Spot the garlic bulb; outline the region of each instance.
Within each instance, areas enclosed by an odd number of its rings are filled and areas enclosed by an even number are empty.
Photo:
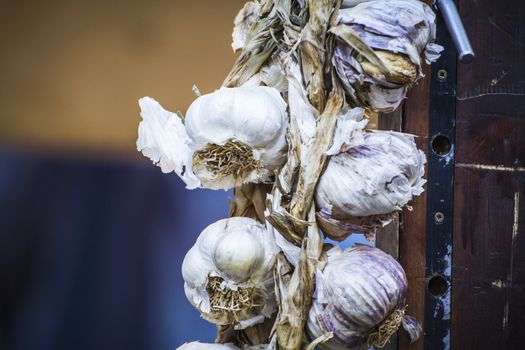
[[[369,131],[359,133],[341,147],[338,154],[331,157],[326,169],[320,178],[315,193],[315,199],[318,210],[318,222],[323,232],[333,239],[342,240],[353,232],[365,232],[389,221],[386,215],[401,209],[414,197],[424,192],[423,186],[426,182],[423,178],[426,158],[423,152],[417,149],[412,135],[390,131]]]
[[[307,322],[307,330],[311,339],[316,339],[326,333],[333,332],[333,337],[318,346],[323,350],[344,350],[363,349],[368,346],[383,347],[390,337],[402,325],[408,332],[413,342],[419,337],[421,331],[419,325],[415,319],[405,315],[405,303],[407,284],[406,275],[399,263],[389,255],[378,249],[360,245],[343,252],[337,247],[332,248],[328,253],[327,263],[323,271],[318,271],[316,275],[316,289]]]
[[[347,93],[354,102],[377,111],[390,112],[399,106],[406,94],[408,86],[423,76],[422,71],[420,54],[424,51],[427,63],[437,60],[443,48],[431,42],[435,39],[435,15],[426,3],[416,0],[375,0],[359,3],[354,7],[340,10],[338,17],[338,25],[331,30],[338,38],[332,59],[332,62]]]
[[[192,103],[187,112],[184,125],[177,115],[162,108],[158,102],[146,96],[139,101],[143,120],[140,124],[137,148],[146,156],[161,167],[163,172],[176,172],[185,182],[189,189],[200,187],[215,189],[228,189],[249,182],[265,182],[285,161],[287,147],[286,136],[287,123],[286,104],[276,89],[262,86],[251,86],[234,88],[222,88],[210,94],[201,96]]]
[[[201,343],[197,341],[193,341],[195,342],[186,343],[178,347],[177,350],[240,350],[240,348],[231,343],[222,344],[214,343]],[[268,344],[262,344],[260,345],[251,346],[249,345],[245,345],[241,348],[244,350],[264,350],[268,349]]]
[[[232,344],[219,344],[201,343],[197,341],[193,341],[195,342],[186,343],[178,347],[177,350],[239,350],[239,348]]]
[[[234,324],[236,329],[243,329],[262,322],[273,314],[276,306],[274,291],[273,269],[276,255],[279,250],[276,246],[272,227],[266,227],[253,219],[242,217],[233,217],[228,219],[224,219],[209,225],[200,235],[195,244],[186,255],[182,267],[182,272],[185,283],[185,290],[188,300],[200,311],[204,318],[213,323],[221,325]]]

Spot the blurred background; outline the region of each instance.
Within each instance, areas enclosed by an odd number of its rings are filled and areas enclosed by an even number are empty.
[[[23,0],[0,2],[0,349],[18,350],[49,349],[174,349],[184,342],[194,340],[213,341],[216,328],[203,320],[185,299],[180,269],[183,257],[201,230],[214,221],[227,216],[227,193],[223,191],[187,191],[176,175],[164,175],[136,151],[135,144],[139,119],[137,100],[144,95],[155,96],[167,109],[185,111],[194,98],[191,88],[195,83],[204,94],[219,87],[235,59],[230,43],[234,17],[245,1],[111,0]]]

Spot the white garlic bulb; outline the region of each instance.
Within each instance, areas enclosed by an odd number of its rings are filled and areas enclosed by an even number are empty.
[[[239,348],[234,345],[230,343],[226,344],[205,343],[201,343],[197,341],[193,341],[195,342],[186,343],[178,347],[177,350],[240,350]]]
[[[373,221],[366,224],[364,217],[369,219],[373,217],[382,223],[388,220],[380,216],[402,209],[411,199],[424,191],[423,186],[426,182],[423,178],[426,158],[423,152],[417,149],[412,135],[390,131],[365,131],[357,134],[341,148],[339,153],[331,157],[326,169],[320,178],[315,193],[319,224],[323,231],[332,239],[343,240],[352,232],[366,232],[363,227],[374,227]]]
[[[383,347],[390,337],[402,325],[408,332],[413,342],[419,337],[421,331],[419,325],[415,319],[405,314],[407,281],[405,273],[399,263],[389,255],[376,248],[360,245],[343,252],[337,247],[332,248],[328,253],[327,262],[322,272],[318,271],[316,275],[316,289],[307,322],[307,330],[311,339],[316,339],[326,333],[333,332],[333,337],[325,342],[318,345],[322,350],[351,350],[364,349],[368,346]]]
[[[286,156],[287,146],[286,137],[287,123],[286,104],[276,89],[262,86],[247,86],[235,88],[221,88],[213,93],[201,96],[192,103],[187,112],[184,125],[177,115],[162,108],[158,102],[146,96],[139,101],[143,120],[140,124],[137,147],[142,153],[160,166],[163,172],[176,172],[186,183],[188,189],[199,187],[214,189],[228,189],[250,182],[266,182],[276,169],[283,165]]]
[[[435,39],[435,15],[429,6],[418,0],[373,0],[365,2],[352,1],[346,6],[355,6],[338,11],[338,25],[331,30],[338,38],[334,51],[332,62],[349,97],[356,103],[376,111],[389,112],[398,107],[404,99],[408,87],[423,76],[420,55],[424,52],[427,63],[437,60],[443,48],[431,42]]]
[[[231,343],[222,344],[214,343],[201,343],[197,341],[193,341],[195,342],[186,343],[178,347],[177,350],[240,350],[240,348]],[[242,350],[265,350],[269,348],[267,344],[263,344],[259,345],[243,345]]]
[[[185,283],[185,290],[188,300],[200,311],[204,318],[213,323],[222,325],[235,324],[236,329],[243,329],[261,322],[272,315],[276,307],[274,289],[273,270],[276,255],[279,250],[275,243],[273,229],[262,224],[253,219],[244,217],[234,217],[227,219],[223,219],[208,226],[200,235],[195,244],[186,255],[182,267],[182,272]]]

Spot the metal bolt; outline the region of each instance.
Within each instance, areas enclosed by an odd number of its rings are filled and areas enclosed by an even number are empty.
[[[442,81],[446,80],[446,79],[448,75],[447,71],[445,69],[441,69],[437,72],[437,76],[438,80]]]
[[[441,211],[440,213],[439,211],[434,214],[434,221],[437,223],[442,223],[444,221],[445,217],[445,216]]]

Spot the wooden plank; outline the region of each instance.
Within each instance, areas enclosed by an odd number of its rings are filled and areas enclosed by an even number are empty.
[[[402,213],[400,224],[399,253],[399,259],[406,272],[408,281],[407,304],[407,314],[414,316],[422,324],[424,317],[426,239],[426,191],[419,196],[413,199],[411,204],[412,210],[404,209]],[[429,90],[429,66],[424,66],[423,71],[426,77],[410,90],[403,108],[402,131],[417,135],[416,142],[417,146],[428,154],[428,122],[429,106],[428,102]],[[400,332],[399,343],[399,349],[423,350],[423,342],[424,334],[415,342],[411,344],[409,339],[405,332]],[[431,4],[432,0],[424,0],[427,4]]]
[[[396,213],[395,217],[392,223],[378,231],[376,238],[376,246],[391,255],[398,260],[399,256],[399,215]],[[379,113],[377,121],[378,129],[383,130],[388,130],[401,131],[402,121],[402,106],[391,113]]]
[[[408,278],[407,309],[407,314],[412,315],[422,323],[424,318],[425,275],[426,223],[426,191],[419,196],[413,199],[411,203],[412,210],[404,209],[402,213],[402,219],[400,225],[399,250],[399,258]],[[424,66],[424,73],[427,77],[421,81],[409,91],[407,99],[404,104],[404,109],[402,127],[403,132],[411,133],[418,136],[415,141],[418,147],[427,153],[428,135],[428,120],[429,106],[428,102],[429,88],[429,66]],[[411,344],[405,332],[400,332],[399,343],[399,349],[423,350],[423,335],[416,343]]]
[[[380,113],[378,117],[378,129],[383,130],[387,130],[402,131],[402,122],[403,106],[401,106],[394,111],[390,113]]]
[[[525,221],[523,213],[525,194],[525,173],[517,174],[487,170],[456,168],[454,244],[453,253],[454,270],[452,285],[452,339],[455,349],[521,349],[525,340],[523,312],[525,308]]]
[[[376,247],[380,249],[393,256],[394,258],[399,259],[399,215],[396,213],[393,220],[390,224],[383,228],[378,231],[376,237]]]
[[[387,253],[393,256],[394,258],[399,259],[399,214],[396,212],[393,222],[381,229],[379,231],[376,236],[376,246]],[[391,130],[400,131],[402,124],[402,107],[401,107],[391,113],[385,114],[382,113],[378,115],[377,124],[379,130]],[[398,349],[398,335],[397,333],[391,337],[389,343],[382,349],[387,350],[393,350]]]
[[[525,62],[525,26],[522,19],[525,14],[525,2],[518,0],[494,2],[485,1],[463,0],[460,7],[460,12],[476,53],[476,59],[471,65],[459,65],[458,72],[454,232],[452,296],[452,341],[454,348],[491,349],[522,349],[525,342],[525,318],[522,313],[525,308],[525,181]]]

